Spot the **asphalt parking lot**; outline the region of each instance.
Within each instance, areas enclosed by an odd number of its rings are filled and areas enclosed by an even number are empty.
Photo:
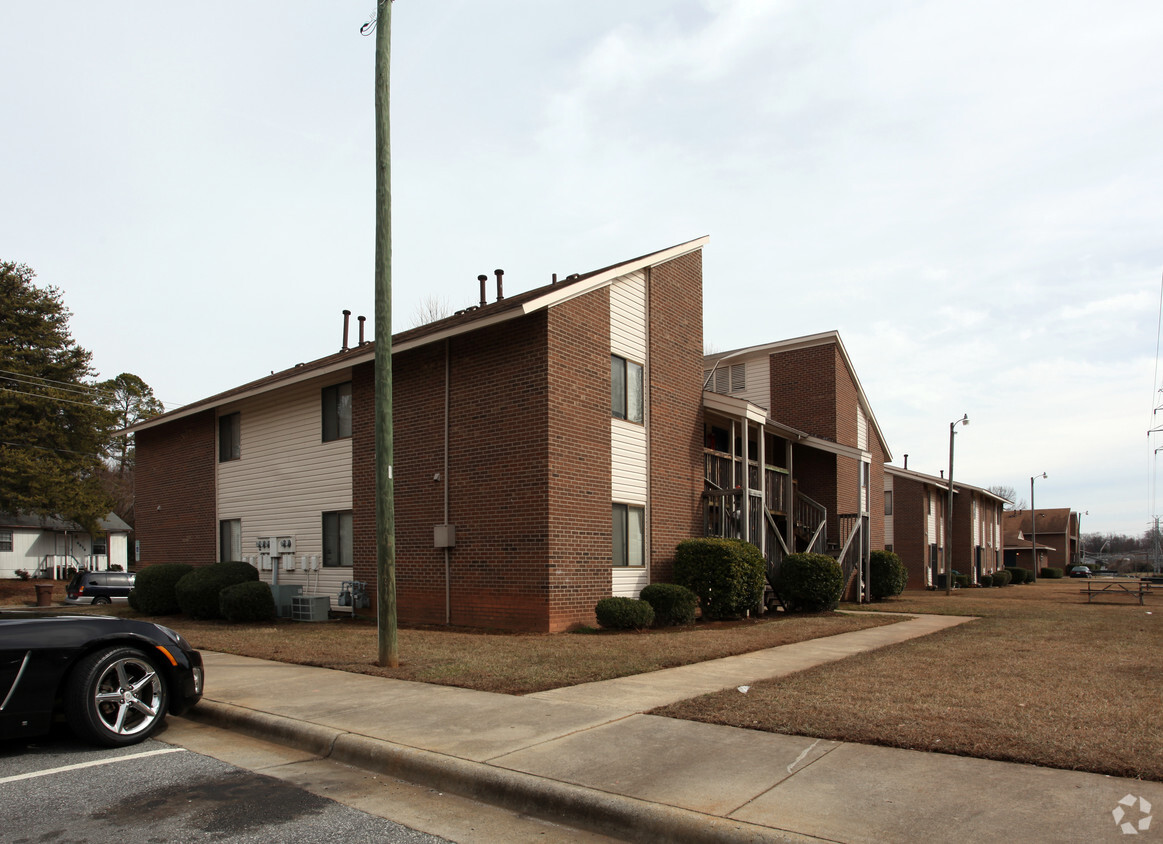
[[[151,740],[123,749],[98,749],[78,743],[65,731],[33,740],[0,742],[0,825],[6,842],[77,841],[97,842],[130,840],[156,842],[228,841],[279,844],[286,842],[391,842],[395,844],[441,844],[444,840],[325,798],[280,779],[246,770],[172,744]]]

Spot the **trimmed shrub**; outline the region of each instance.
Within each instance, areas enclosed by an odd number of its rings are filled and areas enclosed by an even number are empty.
[[[134,586],[128,597],[129,604],[134,610],[147,615],[171,615],[181,612],[175,593],[176,583],[193,570],[193,566],[186,564],[160,564],[145,567],[139,570],[134,579]]]
[[[245,562],[223,562],[206,566],[196,567],[177,582],[174,589],[180,611],[194,619],[212,619],[221,617],[220,613],[219,600],[221,591],[228,586],[249,581],[256,581],[260,578],[257,569]]]
[[[1018,567],[1007,567],[1006,570],[1010,572],[1012,576],[1012,584],[1017,585],[1033,582],[1033,575],[1031,571]]]
[[[263,581],[246,581],[228,586],[222,589],[219,596],[219,612],[227,621],[239,623],[244,622],[268,622],[276,619],[276,608],[270,586]]]
[[[954,583],[959,588],[968,588],[970,584],[969,576],[965,574],[961,574],[954,571]]]
[[[705,618],[719,619],[740,617],[748,610],[759,606],[763,596],[766,564],[759,549],[750,543],[739,540],[716,538],[702,538],[683,541],[677,546],[674,565],[674,578],[676,583],[687,588],[698,597]]]
[[[599,600],[595,608],[595,615],[600,626],[609,629],[633,629],[640,630],[651,626],[654,620],[654,611],[651,605],[643,600],[626,597],[609,597]]]
[[[1039,573],[1040,577],[1051,579],[1059,579],[1064,577],[1064,571],[1062,568],[1054,567],[1042,567]]]
[[[878,601],[888,597],[893,597],[901,594],[906,586],[908,574],[905,566],[898,555],[893,552],[874,549],[871,553],[871,571],[870,588],[872,600]]]
[[[790,611],[813,612],[836,609],[844,586],[842,570],[837,560],[825,555],[810,553],[800,553],[787,556],[780,566],[774,589]]]
[[[993,577],[989,574],[982,574],[979,579],[979,585],[984,588],[993,587]]]
[[[698,605],[698,597],[690,590],[678,584],[658,583],[649,585],[641,590],[640,599],[646,602],[652,607],[654,614],[654,627],[686,625],[694,622]]]
[[[1009,570],[1003,569],[999,569],[992,573],[993,585],[997,587],[1005,586],[1010,584],[1012,580],[1012,574]]]

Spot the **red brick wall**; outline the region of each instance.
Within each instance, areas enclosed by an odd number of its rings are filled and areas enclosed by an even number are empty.
[[[907,589],[922,589],[926,587],[925,572],[928,566],[929,545],[925,527],[925,510],[924,485],[914,480],[896,476],[893,480],[893,519],[894,535],[893,550],[903,561],[908,571]]]
[[[544,312],[450,340],[449,523],[456,525],[456,544],[450,554],[450,622],[455,625],[532,630],[550,629],[546,564],[548,559],[547,316]],[[433,526],[443,523],[443,481],[433,479],[444,472],[444,344],[396,354],[393,365],[394,448],[397,614],[402,623],[443,623],[446,617],[444,551],[433,547]],[[353,377],[353,470],[355,509],[356,577],[375,584],[374,470],[374,445],[369,418],[375,411],[363,378]]]
[[[136,433],[135,501],[137,538],[141,543],[141,566],[163,563],[185,563],[193,565],[206,565],[217,561],[217,529],[215,487],[217,454],[216,445],[216,415],[210,410]]]
[[[539,598],[548,602],[548,630],[557,631],[581,624],[593,625],[596,601],[610,595],[612,586],[611,446],[610,373],[610,295],[607,287],[548,310],[548,464],[546,475],[548,494],[548,556],[541,562],[545,569],[547,594]]]
[[[770,356],[771,410],[774,419],[823,439],[837,441],[837,350],[833,344],[774,353]]]
[[[702,535],[703,443],[702,392],[702,253],[698,251],[653,268],[649,275],[650,419],[651,581],[668,583],[673,577],[674,552],[680,541]]]

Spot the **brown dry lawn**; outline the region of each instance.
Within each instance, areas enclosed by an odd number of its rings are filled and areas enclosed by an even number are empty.
[[[375,622],[349,619],[309,624],[281,620],[273,624],[239,625],[209,621],[193,621],[180,616],[149,619],[178,630],[198,649],[416,681],[513,694],[523,694],[593,681],[649,672],[895,622],[890,616],[854,616],[828,613],[804,616],[774,616],[758,621],[700,624],[687,628],[649,631],[641,633],[597,632],[586,634],[514,634],[441,628],[399,629],[400,668],[392,669],[375,666],[378,650]],[[32,604],[35,590],[30,582],[0,581],[0,604]],[[118,605],[83,610],[137,616],[130,608]],[[64,599],[64,585],[58,583],[53,598]]]
[[[883,610],[980,616],[978,620],[927,637],[892,646],[751,687],[746,695],[734,690],[700,697],[656,710],[655,714],[774,732],[1011,761],[1163,781],[1163,589],[1156,589],[1143,606],[1128,597],[1090,605],[1078,592],[1084,581],[1066,579],[998,589],[958,590],[949,598],[942,592],[913,592],[875,607]]]
[[[945,593],[915,592],[873,607],[879,611],[972,615],[979,619],[950,630],[753,686],[746,695],[733,690],[663,707],[656,714],[760,730],[1020,762],[1163,781],[1163,589],[1156,589],[1144,606],[1126,598],[1088,605],[1077,580],[1042,581],[1033,585]],[[896,620],[876,612],[871,615],[778,616],[771,621],[700,625],[692,629],[636,634],[506,634],[443,629],[400,629],[401,667],[394,670],[377,668],[375,624],[348,620],[316,624],[279,623],[253,626],[189,621],[179,616],[153,619],[178,629],[199,648],[383,676],[515,694],[640,673],[804,640]],[[0,604],[32,604],[33,584],[0,580]],[[63,600],[63,583],[53,595]]]

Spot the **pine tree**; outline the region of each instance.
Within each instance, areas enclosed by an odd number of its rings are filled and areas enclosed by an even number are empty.
[[[90,353],[76,344],[69,331],[69,313],[57,288],[34,286],[35,273],[25,265],[0,260],[0,511],[15,514],[37,514],[72,519],[91,531],[112,505],[100,482],[103,458],[114,419],[95,399]]]

